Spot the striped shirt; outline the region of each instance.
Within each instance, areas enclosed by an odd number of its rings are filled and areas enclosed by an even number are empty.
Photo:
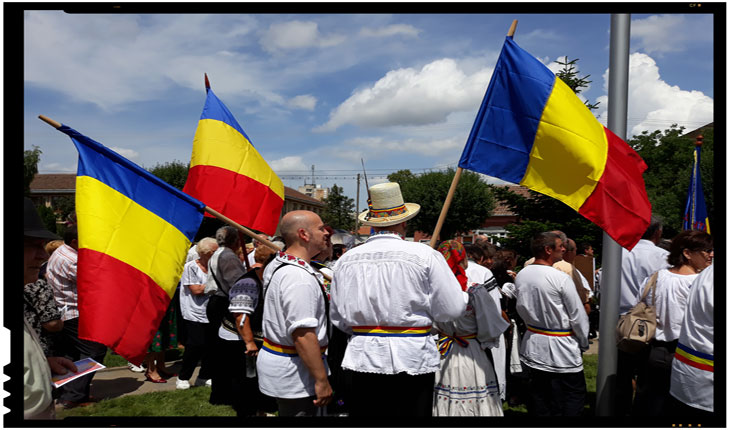
[[[77,264],[78,254],[75,249],[65,244],[64,244],[54,251],[49,260],[47,267],[46,279],[53,289],[54,296],[57,306],[66,312],[62,312],[62,320],[65,321],[79,317],[78,308],[78,297],[76,280],[77,272]]]

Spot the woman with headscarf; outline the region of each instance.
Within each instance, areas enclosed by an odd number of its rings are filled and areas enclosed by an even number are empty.
[[[499,336],[507,328],[507,323],[501,317],[501,312],[483,284],[479,284],[469,287],[465,270],[468,264],[466,253],[462,244],[453,240],[441,242],[438,249],[445,257],[449,266],[463,288],[470,296],[465,315],[451,322],[434,322],[434,328],[439,334],[438,344],[441,355],[440,369],[436,374],[434,391],[433,416],[503,416],[502,406],[497,379],[492,361],[484,349],[487,342]]]

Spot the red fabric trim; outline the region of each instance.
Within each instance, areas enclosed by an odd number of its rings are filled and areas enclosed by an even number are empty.
[[[246,227],[263,232],[269,235],[274,235],[278,224],[284,200],[267,186],[246,176],[219,167],[207,165],[198,165],[191,168],[183,191],[188,194],[200,200],[208,206]]]
[[[121,261],[100,252],[82,248],[79,252],[77,280],[79,317],[79,337],[104,344],[129,361],[137,365],[141,363],[166,311],[171,299],[148,275]]]
[[[651,206],[648,199],[642,174],[647,167],[643,160],[628,144],[604,127],[608,143],[608,150],[605,170],[593,193],[589,196],[581,207],[579,213],[600,227],[619,244],[629,250],[637,243],[649,225],[651,213]]]

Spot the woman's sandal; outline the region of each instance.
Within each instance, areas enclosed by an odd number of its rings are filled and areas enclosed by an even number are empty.
[[[156,379],[152,378],[149,374],[145,374],[146,380],[154,383],[166,383],[167,381],[167,380],[162,378]]]

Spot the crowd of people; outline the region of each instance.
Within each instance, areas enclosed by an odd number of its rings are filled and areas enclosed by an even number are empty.
[[[537,416],[581,416],[588,400],[582,357],[595,336],[598,289],[573,263],[578,252],[593,256],[590,245],[576,243],[559,230],[535,234],[530,245],[532,256],[520,270],[516,252],[497,248],[485,237],[476,237],[472,244],[446,239],[436,249],[405,239],[407,222],[421,211],[418,204],[404,202],[397,182],[370,186],[369,209],[359,215],[359,222],[372,228],[370,237],[359,245],[340,239],[333,245],[335,233],[315,213],[301,210],[285,213],[279,224],[280,235],[271,240],[282,249],[278,251],[256,241],[247,248],[235,227],[223,226],[211,237],[202,238],[190,249],[176,296],[157,332],[142,370],[150,383],[163,383],[176,376],[176,388],[182,390],[201,385],[211,386],[210,403],[230,405],[238,416],[448,416],[503,416],[503,402],[526,405],[529,414]],[[649,346],[638,355],[618,351],[616,415],[709,414],[713,413],[713,242],[709,234],[687,230],[672,240],[668,252],[657,246],[662,236],[661,221],[653,217],[649,229],[633,250],[622,253],[621,312],[626,313],[641,300],[656,307],[657,333]],[[55,402],[68,409],[90,402],[89,387],[93,373],[50,392],[50,374],[74,370],[73,361],[86,356],[102,362],[107,347],[78,338],[78,299],[75,286],[78,244],[74,225],[66,229],[62,242],[44,228],[29,198],[25,203],[25,418],[53,418]],[[177,376],[165,368],[164,350],[177,344],[180,336],[184,347],[181,370]],[[47,256],[44,246],[56,248]],[[191,377],[200,364],[197,380]]]

